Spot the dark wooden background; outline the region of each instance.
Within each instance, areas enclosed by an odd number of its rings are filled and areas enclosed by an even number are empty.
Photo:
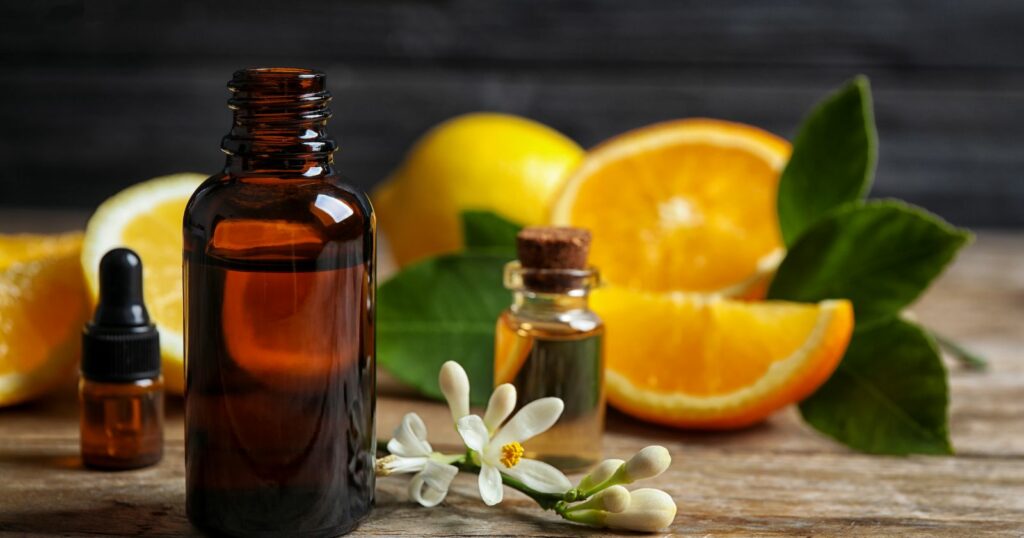
[[[790,137],[804,111],[822,94],[859,71],[871,75],[882,148],[875,196],[898,196],[927,207],[964,226],[1024,227],[1024,1],[850,0],[839,2],[803,2],[776,0],[636,0],[632,1],[488,0],[271,2],[263,0],[141,2],[20,0],[0,3],[0,212],[3,207],[91,207],[120,188],[148,177],[179,171],[215,171],[222,163],[218,142],[228,126],[225,83],[235,68],[258,65],[297,65],[326,69],[335,98],[333,129],[343,148],[338,158],[355,183],[366,188],[388,175],[413,140],[431,125],[453,115],[472,110],[499,110],[525,115],[554,126],[586,146],[633,127],[680,116],[710,116],[749,122]]]

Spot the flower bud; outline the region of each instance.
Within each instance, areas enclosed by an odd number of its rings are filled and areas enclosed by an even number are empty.
[[[589,474],[582,478],[577,487],[580,490],[586,492],[592,488],[601,484],[613,475],[625,462],[619,459],[606,459],[596,466]]]
[[[468,377],[462,366],[454,361],[448,361],[443,364],[439,374],[439,386],[448,403],[454,422],[469,414],[469,399],[470,387]]]
[[[655,477],[664,472],[669,466],[671,462],[671,456],[666,448],[658,445],[653,445],[644,448],[626,462],[623,476],[625,483],[631,483],[643,479]]]
[[[581,518],[583,512],[595,511],[614,512],[621,512],[627,509],[630,503],[630,494],[624,487],[615,485],[602,490],[595,494],[585,501],[567,508],[569,512],[581,512]]]
[[[625,511],[617,513],[608,513],[604,515],[603,524],[610,528],[647,532],[655,532],[669,527],[674,519],[677,509],[675,502],[666,492],[656,489],[644,488],[630,492],[631,501]]]
[[[492,433],[497,430],[513,411],[515,407],[517,398],[516,391],[513,385],[508,383],[504,383],[495,388],[488,403],[483,420],[488,431]]]
[[[625,511],[631,503],[631,497],[627,489],[621,486],[615,485],[599,492],[593,497],[600,504],[600,508],[612,513],[617,513]]]

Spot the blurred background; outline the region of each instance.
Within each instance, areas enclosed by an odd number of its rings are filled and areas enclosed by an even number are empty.
[[[751,123],[789,137],[813,101],[858,72],[872,77],[881,150],[874,196],[897,196],[930,209],[959,225],[1003,228],[1024,227],[1024,2],[1017,0],[956,1],[872,0],[805,2],[774,0],[679,1],[449,0],[274,2],[262,0],[207,2],[66,1],[3,1],[0,14],[0,225],[13,232],[25,211],[45,209],[83,221],[95,205],[123,187],[154,176],[181,171],[214,172],[224,163],[218,142],[230,125],[225,84],[235,69],[250,66],[289,65],[324,69],[335,98],[331,131],[342,146],[337,159],[353,183],[367,189],[388,175],[414,140],[433,124],[465,111],[490,110],[521,114],[551,125],[588,147],[620,132],[657,121],[688,116],[708,116]]]

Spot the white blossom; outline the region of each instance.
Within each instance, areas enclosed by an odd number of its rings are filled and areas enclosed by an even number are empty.
[[[467,415],[457,421],[457,428],[467,447],[476,453],[480,461],[479,488],[482,500],[488,505],[495,505],[503,499],[502,473],[536,491],[544,493],[563,493],[573,487],[565,475],[549,464],[523,457],[524,450],[521,443],[549,429],[559,418],[565,406],[559,398],[549,397],[540,399],[527,404],[504,425],[492,432],[478,415]],[[512,404],[508,407],[508,398],[504,397],[498,401],[492,398],[492,404],[506,406],[510,410],[514,405],[514,390],[510,385]],[[500,416],[500,411],[484,413],[493,417]],[[491,424],[500,424],[495,418]]]
[[[416,473],[410,482],[409,489],[409,496],[424,507],[437,506],[445,497],[451,483],[458,472],[458,468],[444,461],[446,457],[434,451],[426,438],[427,434],[426,425],[416,413],[408,413],[403,418],[387,445],[390,455],[376,461],[376,473],[381,476],[405,473]]]

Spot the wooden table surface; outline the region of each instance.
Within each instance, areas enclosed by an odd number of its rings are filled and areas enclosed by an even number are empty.
[[[988,371],[970,371],[950,361],[952,438],[958,454],[952,457],[879,457],[854,453],[803,426],[794,408],[786,409],[761,425],[729,433],[682,432],[641,423],[612,411],[604,444],[607,457],[625,457],[650,443],[668,446],[674,461],[668,472],[648,484],[670,492],[680,509],[669,532],[680,535],[825,535],[1024,536],[1024,261],[1024,235],[984,232],[914,310],[921,320],[990,358]],[[113,473],[84,470],[78,457],[77,421],[73,398],[69,392],[39,402],[0,411],[0,532],[10,535],[194,535],[184,513],[183,423],[180,400],[171,400],[168,411],[164,462],[150,469]],[[405,476],[379,479],[377,507],[356,535],[509,535],[554,536],[602,533],[566,523],[536,508],[529,499],[509,489],[501,508],[488,508],[479,500],[474,476],[459,475],[444,505],[427,510],[407,500]],[[385,378],[378,403],[378,437],[387,437],[405,411],[416,410],[426,421],[435,446],[456,442],[445,406],[420,400]]]

